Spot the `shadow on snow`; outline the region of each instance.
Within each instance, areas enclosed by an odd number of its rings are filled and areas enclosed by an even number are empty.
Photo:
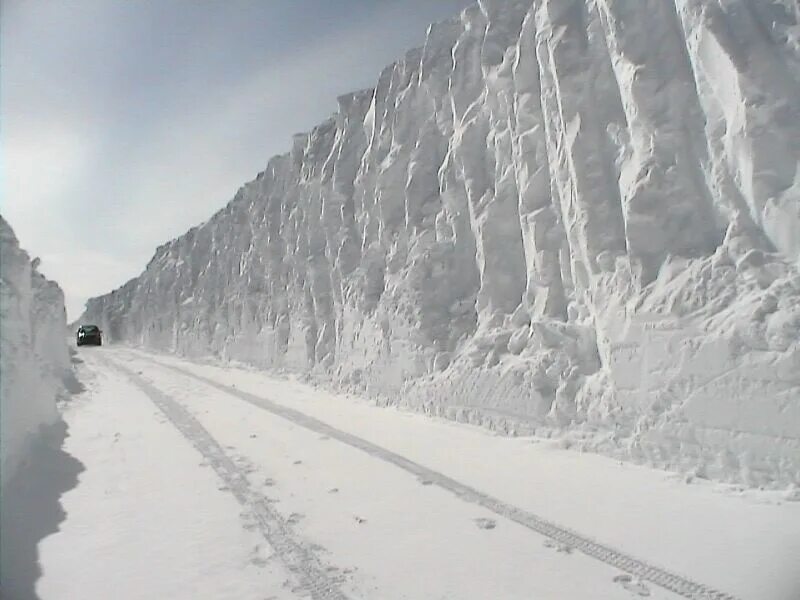
[[[7,483],[2,492],[0,507],[0,595],[3,600],[38,600],[34,585],[42,573],[39,562],[38,542],[59,530],[59,526],[66,517],[60,502],[61,496],[78,485],[78,475],[86,469],[82,463],[63,450],[64,443],[68,436],[68,428],[65,422],[61,421],[53,425],[42,429],[42,433],[31,449],[29,459]],[[83,385],[73,376],[64,384],[72,394],[83,392]]]

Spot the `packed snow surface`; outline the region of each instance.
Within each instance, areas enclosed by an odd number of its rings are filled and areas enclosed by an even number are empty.
[[[213,218],[158,249],[143,274],[116,291],[88,302],[86,319],[100,323],[110,338],[191,356],[214,355],[259,366],[307,371],[310,377],[406,407],[515,433],[559,436],[569,445],[718,479],[768,487],[800,483],[800,10],[792,0],[482,0],[456,18],[431,26],[424,44],[382,72],[375,88],[340,96],[338,113],[309,132],[296,135],[290,152],[274,159]]]
[[[566,451],[553,442],[500,436],[478,428],[374,406],[360,398],[333,394],[295,380],[248,369],[192,363],[183,359],[120,348],[82,349],[79,375],[87,390],[67,405],[64,415],[71,431],[64,448],[87,466],[79,485],[61,498],[65,517],[57,532],[39,544],[43,575],[36,588],[41,600],[167,598],[171,600],[410,599],[605,600],[708,598],[752,600],[795,600],[800,586],[800,501],[782,491],[761,491],[685,478],[591,454]],[[576,543],[571,544],[535,530],[526,514],[570,530]],[[592,540],[631,557],[625,562],[614,561],[611,553],[588,555],[582,540]],[[662,587],[683,578],[707,586],[708,594],[693,594],[681,586]],[[653,566],[648,573],[636,568],[639,561]],[[666,583],[653,572],[669,570]]]
[[[0,471],[3,487],[24,461],[41,428],[56,423],[58,416],[56,405],[57,396],[64,390],[64,380],[71,369],[66,338],[66,316],[63,293],[56,283],[48,280],[37,271],[38,260],[32,261],[27,253],[21,249],[17,239],[8,223],[0,216],[0,415],[0,444],[2,460]]]

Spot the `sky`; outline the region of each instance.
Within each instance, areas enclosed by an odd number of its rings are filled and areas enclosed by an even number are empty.
[[[64,288],[69,320],[77,319],[87,298],[106,293],[141,273],[156,247],[208,218],[233,197],[237,189],[263,169],[271,156],[289,151],[292,133],[309,130],[336,110],[337,95],[375,85],[380,69],[423,42],[428,24],[457,14],[471,0],[3,0],[0,17],[0,211],[14,229],[24,249],[43,260],[40,270]]]

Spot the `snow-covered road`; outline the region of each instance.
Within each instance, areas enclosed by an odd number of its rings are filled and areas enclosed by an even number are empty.
[[[301,383],[250,370],[199,364],[124,348],[82,350],[80,374],[87,389],[66,410],[70,434],[64,449],[85,464],[79,485],[61,498],[66,515],[60,531],[39,544],[43,575],[36,588],[43,599],[123,598],[218,599],[312,598],[411,599],[473,599],[672,598],[691,597],[793,600],[800,589],[800,502],[788,502],[782,494],[743,492],[695,480],[690,486],[675,476],[562,449],[542,440],[500,438],[480,429],[373,406],[359,399],[331,394]]]

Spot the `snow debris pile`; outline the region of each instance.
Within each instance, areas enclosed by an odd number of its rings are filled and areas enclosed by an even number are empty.
[[[454,19],[431,26],[424,44],[381,72],[376,88],[341,96],[337,114],[308,133],[296,135],[290,152],[274,159],[213,218],[159,249],[143,274],[114,292],[89,301],[87,319],[101,323],[110,338],[193,356],[211,354],[256,365],[306,370],[310,377],[436,415],[487,425],[502,431],[564,437],[563,443],[711,478],[773,487],[800,481],[800,10],[792,0],[482,0]]]
[[[2,484],[6,483],[25,460],[33,442],[42,426],[51,425],[59,420],[55,399],[63,391],[65,378],[71,369],[66,337],[67,327],[63,293],[57,284],[47,279],[37,271],[38,259],[32,261],[26,252],[20,249],[17,238],[8,223],[0,216],[0,409],[2,429],[0,435]]]

